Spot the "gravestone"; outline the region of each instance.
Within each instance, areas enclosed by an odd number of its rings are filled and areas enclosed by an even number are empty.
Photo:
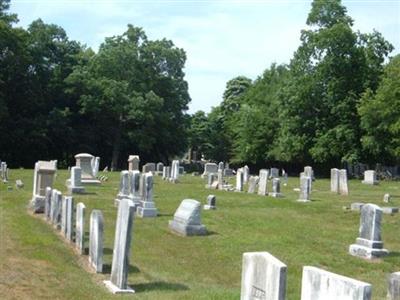
[[[339,170],[339,193],[346,196],[349,194],[348,187],[347,171],[346,169],[343,169]]]
[[[62,194],[61,192],[57,190],[53,190],[52,199],[53,197],[54,195],[54,201],[52,200],[51,211],[52,209],[52,222],[55,228],[57,229],[61,228],[61,224],[62,204]],[[53,209],[54,206],[54,211]]]
[[[51,192],[51,197],[50,201],[51,203],[50,208],[50,212],[49,214],[51,223],[53,224],[55,223],[56,213],[56,207],[58,203],[57,202],[57,192],[59,192],[55,189],[52,189]]]
[[[236,191],[239,192],[243,191],[244,177],[243,170],[244,169],[240,168],[237,170],[236,177]]]
[[[330,180],[331,180],[330,184],[331,188],[331,192],[338,193],[339,193],[339,170],[336,168],[332,168],[330,171]]]
[[[144,174],[143,181],[143,193],[142,195],[143,199],[140,204],[136,211],[138,217],[144,218],[147,217],[156,217],[157,215],[157,209],[155,206],[153,199],[153,176],[151,172],[147,172],[149,173]]]
[[[118,213],[116,223],[112,263],[111,272],[111,279],[104,282],[107,288],[113,293],[134,293],[134,290],[128,286],[127,277],[128,279],[130,250],[132,237],[135,206],[132,200],[126,199],[121,199],[118,209]]]
[[[224,184],[223,171],[222,169],[218,169],[217,179],[218,181],[218,189],[223,189]]]
[[[272,192],[268,194],[270,195],[270,196],[278,198],[284,196],[281,194],[280,183],[280,178],[273,178],[272,181]]]
[[[75,155],[76,162],[76,166],[81,168],[81,180],[82,184],[90,184],[97,185],[102,183],[98,180],[97,180],[93,173],[93,167],[92,162],[94,158],[94,156],[90,154],[86,153],[82,153]]]
[[[223,172],[223,175],[226,177],[230,177],[234,176],[233,171],[232,169],[226,168],[225,168]]]
[[[353,211],[361,211],[361,209],[365,204],[366,203],[356,202],[355,203],[351,203],[350,209]]]
[[[367,300],[371,300],[372,288],[370,284],[347,277],[333,273],[315,267],[307,266],[303,266],[301,296],[301,300]]]
[[[80,167],[77,167],[75,166],[71,168],[70,173],[71,171],[71,176],[69,180],[67,180],[67,184],[68,192],[71,194],[77,193],[77,194],[86,192],[85,191],[85,189],[81,181],[81,176],[82,172]]]
[[[224,170],[225,166],[224,168],[224,163],[223,162],[219,162],[218,166],[218,170]]]
[[[139,172],[139,167],[140,159],[138,155],[129,155],[128,160],[128,170],[131,171],[138,170]]]
[[[185,170],[183,166],[179,166],[179,173],[178,171],[179,175],[183,175],[185,172]]]
[[[383,213],[386,214],[391,214],[391,215],[399,212],[399,208],[397,207],[381,207]]]
[[[30,202],[30,206],[34,213],[43,213],[45,206],[45,193],[47,187],[52,187],[56,171],[56,167],[54,161],[39,161],[35,163],[34,175],[33,188],[33,196]]]
[[[385,249],[383,249],[383,243],[381,237],[381,231],[382,209],[378,206],[374,204],[366,204],[362,206],[361,211],[359,234],[359,236],[356,240],[356,244],[350,245],[349,249],[349,253],[354,256],[356,256],[367,259],[371,259],[381,257],[387,255],[388,251]]]
[[[207,179],[207,181],[206,188],[211,189],[213,184],[216,180],[217,176],[215,173],[210,173],[206,176],[208,176]]]
[[[21,189],[24,187],[24,182],[23,184],[22,180],[18,179],[15,184],[16,188]]]
[[[259,179],[259,177],[257,176],[250,176],[248,183],[248,193],[252,193],[251,194],[255,193]]]
[[[259,172],[259,182],[258,195],[264,195],[262,196],[268,195],[268,184],[269,170],[265,169],[261,169]]]
[[[181,203],[174,215],[174,219],[169,221],[169,227],[172,232],[181,235],[185,236],[200,235],[206,235],[207,231],[205,226],[201,224],[201,205],[198,201],[191,199],[184,199]]]
[[[121,199],[128,198],[130,194],[130,175],[129,171],[125,170],[120,172],[120,180],[119,191],[116,198],[115,197],[114,204],[116,206],[118,206],[118,204]]]
[[[203,206],[204,210],[215,210],[216,208],[216,196],[214,195],[208,195],[207,200],[207,204]]]
[[[368,170],[364,172],[364,180],[361,182],[364,184],[372,185],[376,185],[379,184],[379,183],[376,176],[376,172],[373,170]]]
[[[400,272],[394,272],[396,273],[391,273],[388,279],[388,287],[387,300],[400,300]]]
[[[169,177],[167,171],[167,166],[165,166],[163,167],[162,176],[163,181],[164,180],[168,178]]]
[[[270,178],[279,178],[279,169],[277,168],[271,168],[270,171]]]
[[[271,300],[285,300],[286,290],[287,266],[276,258],[267,252],[248,252],[243,254],[241,288],[241,300],[252,300],[256,299]]]
[[[98,273],[102,273],[103,263],[103,239],[104,221],[102,212],[99,210],[93,210],[90,216],[90,225],[89,248],[89,262],[92,268]]]
[[[390,194],[386,193],[385,195],[384,193],[383,202],[387,203],[391,202],[391,198]]]
[[[306,177],[310,177],[313,182],[315,180],[314,173],[314,172],[311,166],[307,166],[305,167],[304,168],[304,174]]]
[[[100,163],[100,157],[93,157],[92,162],[92,171],[93,177],[97,177],[98,175]]]
[[[163,170],[164,166],[165,165],[161,162],[159,162],[158,164],[157,162],[156,169],[156,174],[158,175],[162,175]]]
[[[145,163],[147,164],[143,165],[142,169],[142,173],[146,173],[150,172],[155,173],[156,167],[155,163]]]
[[[174,183],[177,183],[179,178],[179,160],[174,160],[172,161],[171,170],[171,174],[170,181]]]
[[[76,209],[76,221],[75,240],[75,244],[78,251],[81,255],[84,254],[85,250],[85,242],[84,244],[85,238],[85,212],[86,208],[84,204],[80,202],[80,203],[77,204]]]
[[[129,187],[129,200],[130,198],[133,202],[135,206],[135,211],[136,209],[136,207],[140,205],[141,198],[140,193],[140,172],[137,170],[133,170],[135,171],[129,171],[129,178],[130,182]]]
[[[296,201],[301,202],[308,202],[310,201],[311,183],[311,178],[306,176],[301,176],[300,179],[300,192],[299,199]]]
[[[250,173],[249,167],[246,165],[242,168],[243,172],[243,183],[245,184],[247,183],[249,179]]]
[[[52,188],[48,187],[46,188],[45,197],[45,216],[47,221],[48,221],[52,218],[50,218],[51,214],[51,206],[52,192]]]
[[[218,171],[218,165],[214,163],[206,163],[204,166],[204,171],[202,175],[200,176],[203,178],[207,176],[211,173],[215,173],[215,175]]]
[[[68,241],[72,241],[73,235],[73,218],[74,202],[72,197],[70,196],[66,196],[63,198],[62,205],[62,214],[61,231],[64,236]]]
[[[287,172],[283,169],[282,169],[283,185],[286,186],[287,186],[288,180],[288,173],[285,173]]]

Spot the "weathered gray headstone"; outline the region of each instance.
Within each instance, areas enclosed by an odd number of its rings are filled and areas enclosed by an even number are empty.
[[[399,208],[397,207],[381,207],[383,213],[386,214],[394,214],[399,212]]]
[[[304,174],[306,177],[310,177],[313,182],[315,180],[314,176],[314,172],[311,166],[307,166],[305,167],[304,168]]]
[[[261,169],[259,172],[259,182],[258,195],[264,195],[262,196],[268,195],[268,184],[269,170],[265,169]]]
[[[251,194],[255,193],[259,179],[259,177],[257,176],[250,176],[249,180],[248,181],[248,193],[252,193]]]
[[[203,178],[207,176],[208,176],[209,173],[212,173],[217,174],[218,170],[218,165],[214,163],[206,163],[204,166],[204,171],[202,175],[200,176]]]
[[[271,179],[272,178],[279,178],[279,169],[277,168],[271,168],[269,174]]]
[[[96,157],[92,159],[93,164],[92,166],[93,172],[93,176],[95,177],[99,176],[98,175],[100,164],[100,157]]]
[[[270,196],[278,198],[278,197],[282,197],[280,186],[280,178],[273,178],[272,181],[272,192],[268,194],[270,195]]]
[[[76,167],[72,167],[70,171],[71,172],[71,176],[69,180],[67,180],[67,187],[70,194],[79,193],[84,193],[85,191],[85,189],[81,181],[81,169],[82,168],[74,166]]]
[[[143,165],[142,169],[142,173],[146,173],[150,172],[154,173],[156,169],[156,164],[154,163],[145,163],[147,164]]]
[[[126,198],[128,198],[130,193],[130,175],[129,171],[125,170],[120,172],[120,180],[119,191],[115,200],[114,201],[114,205],[117,206],[120,200]]]
[[[169,227],[172,232],[185,236],[198,235],[206,235],[207,231],[205,226],[201,224],[201,205],[198,201],[191,199],[184,199],[181,203],[174,215],[174,219],[169,222]]]
[[[339,170],[339,194],[347,196],[349,193],[348,186],[347,171],[346,169],[343,169]]]
[[[216,196],[214,195],[208,195],[207,199],[207,203],[208,204],[204,205],[204,210],[212,210],[216,209]]]
[[[326,271],[315,267],[305,266],[303,269],[302,281],[301,300],[371,300],[372,287],[370,284],[347,277]]]
[[[232,169],[226,168],[225,170],[224,168],[223,175],[226,177],[230,177],[234,176],[233,171]]]
[[[16,188],[20,189],[24,187],[24,184],[22,180],[18,179],[17,179],[15,183]]]
[[[157,163],[156,167],[156,171],[157,175],[161,175],[163,171],[164,165],[162,162],[158,162],[160,163]]]
[[[114,244],[111,274],[111,279],[108,281],[104,281],[107,288],[113,293],[134,293],[133,289],[129,287],[127,282],[129,267],[129,260],[132,236],[132,230],[134,218],[134,214],[135,206],[132,200],[126,199],[122,199],[119,204],[116,225]]]
[[[50,220],[51,218],[51,208],[52,192],[52,188],[48,187],[46,188],[45,197],[45,214],[46,220]]]
[[[205,187],[209,189],[211,189],[213,184],[216,180],[217,176],[215,173],[209,173],[207,176],[207,183]],[[217,182],[218,184],[218,181]]]
[[[243,182],[245,185],[248,181],[250,176],[250,170],[248,166],[246,165],[242,168],[243,172]]]
[[[75,240],[76,248],[80,254],[84,254],[85,248],[85,242],[84,244],[85,238],[85,212],[86,208],[84,204],[82,203],[78,203],[76,207],[76,221]]]
[[[56,167],[54,161],[39,161],[35,163],[34,175],[33,190],[33,196],[31,200],[30,205],[34,213],[40,213],[44,212],[45,206],[45,192],[47,187],[52,187],[56,171]]]
[[[89,262],[92,268],[98,273],[102,273],[103,263],[103,238],[104,222],[102,212],[99,210],[93,210],[90,216],[90,226],[89,249]]]
[[[81,183],[84,184],[90,184],[97,185],[102,183],[97,179],[96,178],[93,173],[93,160],[95,159],[93,155],[86,153],[82,153],[75,155],[76,162],[76,166],[81,168]]]
[[[388,287],[387,300],[400,300],[400,272],[391,273],[388,279]]]
[[[139,167],[140,159],[138,155],[129,155],[128,160],[128,169],[129,171],[138,170],[139,172]]]
[[[310,201],[311,183],[311,178],[306,176],[301,176],[300,179],[300,192],[299,199],[296,201],[303,202],[308,202]]]
[[[179,160],[174,160],[172,161],[171,170],[171,174],[170,181],[174,183],[177,183],[179,178]]]
[[[285,300],[286,288],[287,266],[276,258],[267,252],[248,252],[243,254],[241,289],[241,300],[252,300],[256,299],[271,300]]]
[[[332,168],[330,172],[331,174],[331,192],[338,193],[339,193],[339,170],[336,168]]]
[[[383,202],[387,203],[391,202],[391,198],[390,194],[386,193],[385,195],[384,193]]]
[[[372,185],[376,185],[379,184],[379,183],[376,176],[376,172],[373,170],[368,170],[364,172],[364,180],[361,182],[364,184]]]
[[[134,171],[129,171],[129,178],[130,182],[129,187],[130,188],[129,195],[129,199],[130,199],[134,202],[135,206],[135,211],[136,209],[136,207],[140,205],[141,198],[140,193],[140,172],[137,170],[132,170]]]
[[[61,228],[61,224],[62,204],[62,194],[61,192],[57,190],[53,190],[52,198],[53,198],[54,195],[54,201],[52,200],[51,211],[52,209],[52,221],[55,228],[59,229]],[[53,208],[54,206],[54,210]]]
[[[143,199],[140,205],[136,210],[137,216],[142,218],[149,217],[156,217],[157,215],[157,209],[155,206],[153,199],[153,176],[151,172],[147,172],[149,173],[144,174],[143,181],[143,195],[142,193]]]
[[[243,191],[244,177],[243,170],[244,169],[240,168],[237,170],[236,177],[236,191],[239,192]]]
[[[218,189],[223,189],[224,184],[223,171],[222,169],[218,169],[217,179],[218,181]]]
[[[219,162],[218,166],[218,170],[224,170],[224,163],[223,162]]]
[[[72,197],[70,196],[65,196],[62,203],[63,207],[62,214],[62,223],[61,225],[62,233],[64,236],[68,241],[72,241],[73,235],[73,218],[74,202]]]
[[[383,248],[383,243],[381,237],[381,231],[382,209],[378,206],[374,204],[366,204],[362,206],[361,211],[359,234],[359,236],[356,240],[356,244],[352,244],[349,248],[349,252],[351,255],[361,257],[367,259],[371,259],[384,256],[388,254],[387,250]]]

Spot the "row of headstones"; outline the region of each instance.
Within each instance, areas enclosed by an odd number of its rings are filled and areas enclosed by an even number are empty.
[[[171,166],[166,166],[162,165],[162,179],[173,183],[177,183],[179,178],[179,176],[181,173],[181,169],[180,165],[179,160],[173,160]]]
[[[2,179],[3,183],[7,183],[9,179],[9,170],[7,166],[7,163],[3,161],[0,161],[0,178]]]
[[[132,200],[136,214],[140,217],[157,217],[157,209],[155,206],[153,198],[153,176],[152,172],[141,173],[137,170],[129,171],[126,170],[121,172],[120,178],[120,182],[119,191],[114,202],[115,207],[116,205],[117,207],[122,199],[128,199]]]
[[[63,196],[60,191],[46,187],[45,214],[45,218],[55,226],[69,242],[73,242],[77,250],[81,255],[85,253],[85,212],[86,208],[83,203],[78,203],[74,208],[74,199],[70,196]],[[129,266],[129,259],[131,239],[135,205],[130,199],[122,199],[119,204],[116,227],[111,274],[111,280],[103,282],[113,293],[122,292],[134,292],[127,284],[127,278]],[[103,244],[104,222],[103,213],[99,210],[93,210],[90,215],[89,248],[89,265],[99,274],[103,271]]]
[[[219,162],[218,166],[216,163],[205,163],[204,166],[204,171],[201,176],[203,178],[207,177],[210,174],[218,174],[220,171],[222,174],[222,176],[230,177],[234,175],[233,173],[234,173],[232,169],[229,168],[229,163]]]
[[[248,252],[243,254],[242,269],[241,292],[241,300],[265,299],[274,300],[286,300],[287,266],[282,262],[267,252]],[[370,300],[372,297],[372,285],[368,283],[327,271],[316,267],[308,266],[304,266],[302,274],[301,295],[301,300],[326,300],[330,299],[341,300]],[[400,299],[400,272],[390,274],[389,280],[387,300],[396,300]]]

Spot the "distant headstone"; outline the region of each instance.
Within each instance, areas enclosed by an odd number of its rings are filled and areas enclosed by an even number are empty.
[[[272,181],[272,192],[268,194],[270,195],[270,196],[278,198],[278,197],[282,197],[280,186],[280,178],[273,178]]]
[[[373,170],[368,170],[364,172],[364,180],[361,182],[364,184],[373,185],[377,185],[379,183],[376,176],[376,172]]]
[[[82,153],[75,155],[76,162],[76,166],[81,168],[81,180],[82,184],[90,184],[97,185],[102,183],[97,179],[96,178],[93,173],[93,160],[95,159],[93,155],[86,153]]]
[[[259,179],[259,177],[257,176],[250,176],[248,183],[248,193],[252,193],[251,194],[255,193]]]
[[[311,166],[307,166],[305,167],[304,168],[304,174],[306,177],[310,177],[313,182],[315,180],[314,173],[314,172]]]
[[[137,170],[132,170],[134,171],[129,171],[129,178],[130,182],[129,187],[129,199],[131,199],[135,205],[135,209],[136,211],[136,207],[140,205],[141,201],[140,190],[140,172]]]
[[[330,177],[331,181],[330,185],[331,187],[331,192],[335,193],[339,193],[339,170],[336,168],[332,168],[330,172],[331,173]]]
[[[224,170],[224,163],[223,162],[219,162],[218,166],[218,170]]]
[[[97,177],[98,175],[100,163],[100,157],[93,157],[92,162],[92,171],[93,177]]]
[[[129,269],[129,261],[133,227],[135,205],[130,199],[122,199],[119,204],[117,217],[114,243],[112,264],[111,273],[111,279],[108,281],[104,281],[107,288],[113,293],[134,293],[134,290],[128,286],[128,281],[127,281]]]
[[[22,180],[18,179],[15,184],[16,188],[21,189],[24,187],[24,182],[23,184]]]
[[[236,177],[236,191],[239,192],[243,191],[244,177],[243,170],[244,169],[240,168],[237,170]]]
[[[279,169],[277,168],[271,168],[270,171],[270,178],[279,178]]]
[[[217,179],[218,181],[218,189],[223,189],[224,184],[223,171],[222,169],[218,169]]]
[[[300,192],[299,199],[296,201],[301,202],[308,202],[310,201],[311,183],[311,178],[306,176],[301,176],[300,179]]]
[[[386,214],[394,214],[399,212],[399,208],[397,207],[381,207],[383,213]]]
[[[301,295],[301,300],[340,300],[371,300],[372,287],[370,284],[333,273],[315,267],[305,266],[303,269]]]
[[[71,173],[70,179],[68,180],[67,181],[67,187],[70,194],[72,194],[77,193],[77,194],[86,192],[85,191],[85,189],[83,185],[82,186],[81,176],[82,172],[80,167],[73,166],[70,171]]]
[[[391,273],[388,279],[388,287],[387,300],[400,300],[400,272]]]
[[[114,201],[114,205],[117,206],[120,200],[126,198],[128,198],[130,194],[130,172],[126,170],[122,171],[121,170],[120,177],[119,191],[118,193],[115,200]]]
[[[85,212],[86,208],[84,204],[80,202],[80,203],[77,204],[76,209],[76,221],[75,240],[75,244],[77,249],[80,254],[84,254],[85,248],[84,244],[85,246],[84,240],[85,242]]]
[[[55,228],[59,229],[60,227],[61,229],[61,224],[62,204],[62,194],[60,191],[56,190],[53,189],[52,200],[51,208],[52,212],[52,222]],[[54,197],[54,202],[53,199],[53,195]]]
[[[165,165],[161,162],[159,162],[158,164],[157,162],[156,169],[156,174],[158,175],[162,175],[163,170],[164,166]]]
[[[264,195],[262,196],[268,195],[268,184],[269,170],[265,169],[261,169],[259,172],[259,182],[258,195]]]
[[[90,226],[89,249],[89,262],[92,268],[98,273],[102,273],[103,263],[103,239],[104,221],[102,213],[100,210],[93,210],[90,216]]]
[[[208,195],[207,199],[207,203],[208,204],[204,205],[204,210],[212,210],[216,209],[216,196],[214,195]]]
[[[384,193],[383,202],[387,203],[391,202],[391,198],[390,194],[386,193],[385,195]]]
[[[206,188],[211,189],[213,184],[216,180],[217,176],[215,173],[209,173],[207,176],[207,181]]]
[[[366,203],[354,202],[356,203],[351,203],[350,209],[353,211],[361,211],[361,209],[365,204]]]
[[[384,256],[388,254],[387,250],[383,248],[383,243],[381,237],[381,231],[382,209],[378,206],[374,204],[365,204],[361,209],[361,216],[360,221],[359,236],[356,240],[356,244],[352,244],[349,248],[349,252],[351,255],[361,257],[367,259],[371,259]]]
[[[223,170],[223,174],[225,177],[229,177],[234,176],[233,171],[232,169],[227,168]]]
[[[142,173],[146,173],[150,172],[155,173],[156,167],[155,163],[145,163],[147,164],[143,165],[142,169]]]
[[[248,166],[246,165],[242,168],[243,172],[243,182],[245,185],[248,181],[250,176],[250,170]]]
[[[208,176],[208,174],[212,173],[217,174],[218,170],[218,165],[214,163],[206,163],[204,166],[204,171],[202,175],[200,176],[203,178],[207,176]]]
[[[139,170],[139,167],[140,159],[138,155],[129,155],[128,160],[128,170],[131,171],[135,170]]]
[[[174,219],[169,222],[169,227],[172,232],[185,236],[200,235],[206,235],[207,231],[205,226],[201,224],[201,205],[198,201],[190,199],[184,199],[181,203],[174,215]]]
[[[267,252],[248,252],[243,254],[241,287],[241,300],[252,300],[256,299],[271,300],[285,300],[286,288],[287,266],[276,258]]]
[[[339,170],[339,194],[347,196],[349,193],[348,186],[347,171],[346,169],[343,169]]]
[[[171,172],[170,181],[174,183],[177,183],[179,178],[179,160],[173,160],[172,163],[171,168]]]
[[[33,196],[31,200],[30,205],[34,213],[40,213],[44,212],[45,204],[45,191],[47,187],[52,187],[56,171],[56,166],[54,162],[50,161],[39,161],[35,163],[34,175],[33,190]]]
[[[136,211],[138,217],[144,218],[149,217],[156,217],[157,215],[157,209],[155,206],[153,199],[153,176],[151,172],[147,172],[149,173],[144,174],[143,181],[143,193],[142,195],[143,199],[140,204]]]

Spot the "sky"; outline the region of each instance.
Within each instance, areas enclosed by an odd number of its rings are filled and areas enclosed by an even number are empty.
[[[219,105],[228,80],[240,75],[244,75],[254,80],[273,63],[289,63],[300,42],[300,31],[306,28],[305,22],[311,7],[311,0],[294,0],[290,1],[270,0],[229,1],[225,0],[167,0],[161,1],[113,0],[11,0],[11,12],[18,14],[19,21],[18,25],[25,28],[34,20],[40,18],[45,22],[59,25],[66,31],[69,38],[83,43],[97,51],[104,38],[121,34],[126,31],[128,23],[143,28],[149,40],[166,38],[172,40],[176,46],[185,50],[187,57],[185,72],[192,101],[189,105],[189,114],[199,110],[209,112],[211,107]],[[400,0],[382,0],[368,1],[341,1],[354,21],[354,29],[368,34],[374,29],[380,32],[395,48],[391,55],[400,54]]]

